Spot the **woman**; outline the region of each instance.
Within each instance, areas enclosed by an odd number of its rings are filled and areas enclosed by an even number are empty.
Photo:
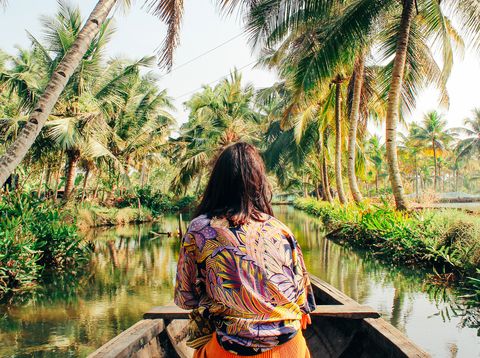
[[[195,357],[205,358],[250,356],[261,357],[310,357],[301,329],[309,322],[309,314],[315,307],[314,298],[300,248],[290,230],[272,215],[271,194],[262,159],[254,147],[245,143],[236,143],[226,148],[220,155],[215,164],[202,200],[182,242],[178,266],[175,294],[175,303],[185,309],[194,309],[190,326],[190,345],[196,348]]]

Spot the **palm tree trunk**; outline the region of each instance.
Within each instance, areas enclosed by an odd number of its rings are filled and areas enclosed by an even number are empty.
[[[79,161],[80,157],[80,152],[74,149],[68,151],[67,154],[66,176],[66,180],[64,192],[64,199],[68,199],[72,191],[74,185],[76,174],[77,165]]]
[[[355,75],[354,82],[352,106],[350,117],[350,124],[348,140],[348,167],[349,188],[356,203],[361,202],[363,198],[358,186],[355,168],[356,150],[356,141],[361,99],[362,88],[363,86],[365,62],[365,54],[361,53],[356,62],[355,66],[354,77]]]
[[[455,173],[454,174],[455,180],[454,184],[455,190],[453,191],[457,192],[458,190],[458,171],[459,170],[455,169]]]
[[[335,124],[336,132],[335,155],[335,170],[336,184],[340,202],[343,204],[347,203],[347,199],[344,192],[343,188],[342,171],[342,165],[341,158],[342,154],[341,149],[342,142],[341,121],[341,86],[342,80],[339,74],[334,82],[336,87],[335,110]]]
[[[328,175],[328,171],[326,159],[325,155],[323,156],[322,167],[322,177],[326,198],[331,204],[333,201],[333,199],[331,195],[329,182]]]
[[[307,189],[306,184],[306,177],[305,173],[302,177],[303,187],[303,197],[308,197]]]
[[[97,170],[98,172],[96,180],[95,188],[94,190],[93,197],[95,200],[98,196],[98,191],[100,186],[101,176],[101,170],[99,167]]]
[[[82,196],[81,201],[83,202],[86,197],[86,191],[88,179],[90,173],[90,169],[88,167],[85,174],[85,176],[83,186],[82,192]]]
[[[52,176],[52,165],[50,164],[48,164],[46,173],[45,182],[45,197],[48,198],[50,197],[51,182]]]
[[[39,200],[41,196],[41,192],[46,169],[44,164],[42,168],[42,171],[38,188],[37,197]]]
[[[146,167],[146,161],[147,160],[143,159],[141,167],[141,174],[140,178],[141,184],[141,188],[143,189],[145,185],[145,181]]]
[[[61,165],[60,164],[56,172],[55,179],[55,186],[53,200],[56,201],[58,197],[58,193],[60,182]]]
[[[434,160],[434,191],[437,191],[437,180],[438,174],[437,163],[436,146],[434,138],[432,141],[433,154]]]
[[[320,195],[319,184],[318,182],[315,182],[315,191],[316,199],[319,200],[322,198],[321,193]]]
[[[13,171],[23,159],[40,132],[63,90],[85,54],[94,38],[99,32],[101,26],[104,22],[115,4],[118,0],[99,0],[87,21],[70,49],[61,61],[53,73],[51,78],[43,94],[38,101],[27,123],[14,142],[8,149],[4,155],[0,157],[0,186],[2,186]]]
[[[419,185],[418,180],[419,182],[418,169],[417,159],[416,154],[414,158],[415,174],[415,185],[416,201],[419,202]]]
[[[407,202],[405,196],[398,162],[396,138],[397,134],[397,126],[403,80],[406,62],[407,50],[411,25],[414,14],[414,0],[404,0],[400,27],[397,39],[396,54],[394,60],[392,75],[392,79],[388,96],[386,120],[386,147],[388,168],[391,185],[396,204],[397,210],[407,210]]]

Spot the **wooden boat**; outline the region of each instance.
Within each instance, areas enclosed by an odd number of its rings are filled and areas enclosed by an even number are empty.
[[[361,305],[340,291],[316,277],[310,276],[318,307],[312,314],[312,324],[303,332],[310,350],[312,357],[356,357],[429,357],[431,356],[419,347],[393,326],[381,318],[379,314],[370,307]],[[156,357],[172,357],[191,358],[194,352],[186,344],[188,311],[182,310],[173,305],[154,308],[145,314],[143,319],[101,347],[88,357],[93,358],[114,358],[133,357],[137,358]]]

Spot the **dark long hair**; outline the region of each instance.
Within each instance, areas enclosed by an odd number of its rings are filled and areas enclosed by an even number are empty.
[[[196,216],[205,214],[209,217],[225,217],[234,225],[240,225],[251,219],[262,222],[262,213],[273,215],[271,204],[271,189],[266,177],[264,163],[257,149],[251,145],[243,142],[239,142],[225,148],[221,153],[215,163],[204,194],[196,212]]]

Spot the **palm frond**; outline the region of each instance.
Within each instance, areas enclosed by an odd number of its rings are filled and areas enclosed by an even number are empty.
[[[179,33],[182,18],[184,10],[184,0],[148,0],[147,2],[151,12],[167,24],[167,35],[165,39],[160,53],[159,54],[159,65],[164,66],[170,69],[173,63],[173,54],[175,49],[178,44],[180,38]]]

